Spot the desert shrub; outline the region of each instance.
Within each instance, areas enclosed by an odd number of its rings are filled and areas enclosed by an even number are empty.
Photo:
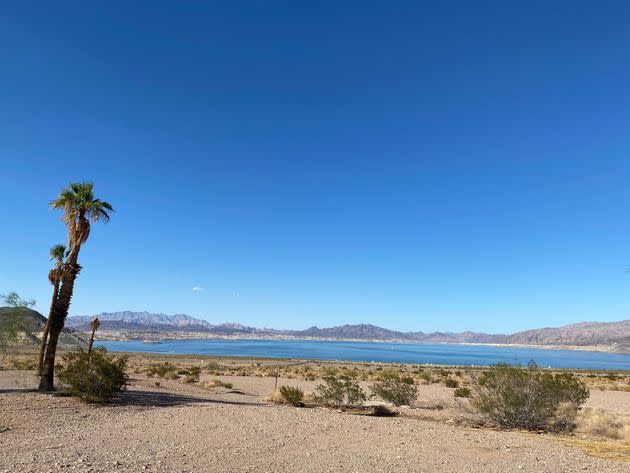
[[[61,384],[70,394],[88,402],[103,403],[112,399],[120,393],[129,380],[126,374],[127,357],[115,357],[108,355],[104,347],[93,350],[89,358],[87,352],[81,349],[63,356],[64,364],[58,375]]]
[[[421,372],[419,376],[422,380],[428,383],[430,383],[432,379],[430,374],[425,372]]]
[[[354,368],[350,368],[345,371],[344,375],[350,378],[358,378],[360,373],[358,369]]]
[[[360,406],[365,402],[366,398],[365,392],[362,390],[357,381],[346,377],[337,378],[333,376],[324,377],[324,383],[316,386],[314,395],[313,397],[316,403],[329,407],[334,407],[338,408]]]
[[[12,367],[17,370],[33,370],[36,368],[37,364],[36,360],[28,359],[26,360],[12,359],[11,362]]]
[[[333,366],[323,366],[321,369],[323,378],[324,377],[332,377],[336,376],[339,372],[339,369]]]
[[[157,376],[161,378],[165,378],[169,377],[169,375],[173,374],[177,375],[176,371],[179,369],[176,366],[168,362],[164,362],[162,363],[152,364],[146,371],[147,375],[151,377],[153,376]]]
[[[218,379],[213,379],[204,383],[204,387],[208,388],[221,387],[228,389],[232,389],[233,385],[232,383],[226,382],[222,382],[222,381]]]
[[[445,386],[448,388],[457,388],[459,385],[458,381],[454,379],[450,378],[446,378],[444,381]]]
[[[471,389],[467,387],[459,387],[454,390],[454,395],[455,397],[464,398],[469,398],[471,394]]]
[[[185,375],[180,382],[187,384],[194,383],[198,382],[200,377],[201,367],[195,366],[187,370],[179,370],[177,374],[181,374]],[[186,373],[182,373],[182,371],[186,371]]]
[[[212,361],[208,361],[205,365],[205,369],[210,372],[219,371],[224,371],[224,368],[220,363]]]
[[[397,375],[382,376],[370,386],[372,393],[384,400],[391,403],[396,406],[408,405],[412,405],[416,398],[418,393],[417,387],[413,384],[413,379],[408,377],[401,377]]]
[[[590,394],[584,383],[571,373],[554,374],[541,371],[533,362],[526,368],[501,364],[494,366],[479,376],[471,397],[471,404],[490,421],[500,426],[514,428],[558,430],[571,421],[566,416],[569,409],[564,405],[565,417],[559,425],[556,424],[556,415],[561,405],[568,403],[574,407],[574,415]]]
[[[377,417],[390,417],[397,416],[399,412],[392,410],[386,406],[382,405],[373,405],[375,406],[371,406],[371,411],[370,415]]]
[[[279,387],[279,391],[282,397],[287,403],[297,407],[303,407],[304,405],[303,398],[304,400],[304,393],[300,388],[284,385]]]

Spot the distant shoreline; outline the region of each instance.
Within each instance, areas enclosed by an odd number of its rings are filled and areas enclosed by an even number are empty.
[[[97,341],[133,341],[151,344],[162,341],[183,340],[291,340],[371,343],[402,343],[418,345],[450,345],[507,347],[552,350],[564,350],[607,353],[625,355],[630,355],[630,349],[618,349],[613,345],[569,345],[547,344],[526,344],[479,342],[427,341],[417,341],[405,339],[369,339],[347,338],[307,337],[297,337],[282,335],[256,336],[248,335],[210,335],[197,332],[190,333],[182,332],[173,332],[169,334],[139,334],[135,336],[126,336],[112,335],[97,337]]]

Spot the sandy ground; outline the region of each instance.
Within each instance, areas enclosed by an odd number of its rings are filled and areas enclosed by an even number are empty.
[[[209,391],[198,386],[163,380],[155,387],[155,380],[138,374],[117,404],[102,407],[86,405],[74,399],[24,391],[32,382],[26,372],[0,371],[0,425],[9,428],[0,433],[0,472],[46,472],[51,471],[106,472],[285,472],[408,472],[630,472],[630,464],[589,456],[581,449],[564,443],[554,436],[470,428],[452,424],[449,417],[456,407],[451,391],[440,385],[420,386],[420,404],[429,408],[413,410],[415,415],[390,418],[363,416],[319,408],[295,408],[266,403],[263,398],[273,389],[274,378],[232,376],[226,379],[234,384],[233,390],[219,388]],[[590,405],[630,413],[630,392],[593,392]],[[282,380],[282,384],[294,384],[311,391],[316,383],[302,380]],[[437,403],[446,407],[438,412],[430,408]]]

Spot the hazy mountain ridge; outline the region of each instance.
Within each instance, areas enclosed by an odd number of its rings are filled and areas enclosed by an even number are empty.
[[[97,314],[101,323],[99,331],[102,336],[136,339],[148,338],[167,334],[172,335],[192,336],[198,334],[205,336],[244,336],[339,339],[423,342],[444,343],[476,343],[573,346],[594,347],[604,346],[617,351],[630,351],[630,320],[615,322],[584,322],[558,327],[552,327],[528,330],[509,335],[499,334],[491,334],[468,331],[459,333],[447,332],[405,332],[395,331],[369,324],[344,325],[324,328],[313,326],[304,330],[284,330],[251,327],[235,323],[214,324],[183,314],[172,315],[125,311],[123,312]],[[76,316],[68,318],[66,326],[73,329],[88,331],[90,321],[94,316]]]
[[[67,319],[66,326],[71,327],[79,327],[89,323],[94,317],[98,317],[101,323],[106,322],[120,322],[148,326],[161,326],[176,327],[180,328],[193,326],[210,328],[212,325],[206,321],[194,318],[185,314],[181,314],[167,315],[162,313],[154,314],[145,311],[141,312],[123,311],[125,312],[103,313],[92,315],[73,316]]]
[[[89,330],[91,320],[98,316],[100,323],[99,332],[111,331],[130,332],[192,332],[202,332],[222,334],[251,333],[259,331],[259,329],[234,323],[227,323],[214,325],[204,320],[198,319],[185,314],[166,315],[162,313],[154,314],[145,311],[141,312],[123,311],[125,312],[103,313],[90,316],[86,315],[69,317],[66,322],[66,326],[79,330]]]

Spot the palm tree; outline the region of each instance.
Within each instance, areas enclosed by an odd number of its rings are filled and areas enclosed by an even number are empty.
[[[92,330],[91,335],[89,339],[88,346],[88,366],[90,360],[96,331],[97,331],[100,326],[100,322],[98,318],[96,317],[91,321],[90,325]]]
[[[50,319],[49,337],[40,378],[39,391],[54,391],[54,367],[57,343],[67,316],[73,293],[74,283],[81,267],[78,263],[78,256],[82,245],[88,240],[92,223],[99,221],[107,222],[110,218],[109,213],[114,210],[110,204],[94,197],[92,182],[83,182],[69,184],[50,205],[54,209],[63,210],[63,219],[68,230],[68,250],[61,277],[61,286]]]
[[[48,277],[49,281],[54,286],[52,299],[48,317],[44,329],[40,342],[37,369],[38,375],[41,375],[46,347],[50,327],[50,323],[58,296],[63,268],[63,261],[66,251],[65,245],[61,244],[57,244],[52,247],[49,252],[51,261],[56,261],[56,266],[50,270]]]

